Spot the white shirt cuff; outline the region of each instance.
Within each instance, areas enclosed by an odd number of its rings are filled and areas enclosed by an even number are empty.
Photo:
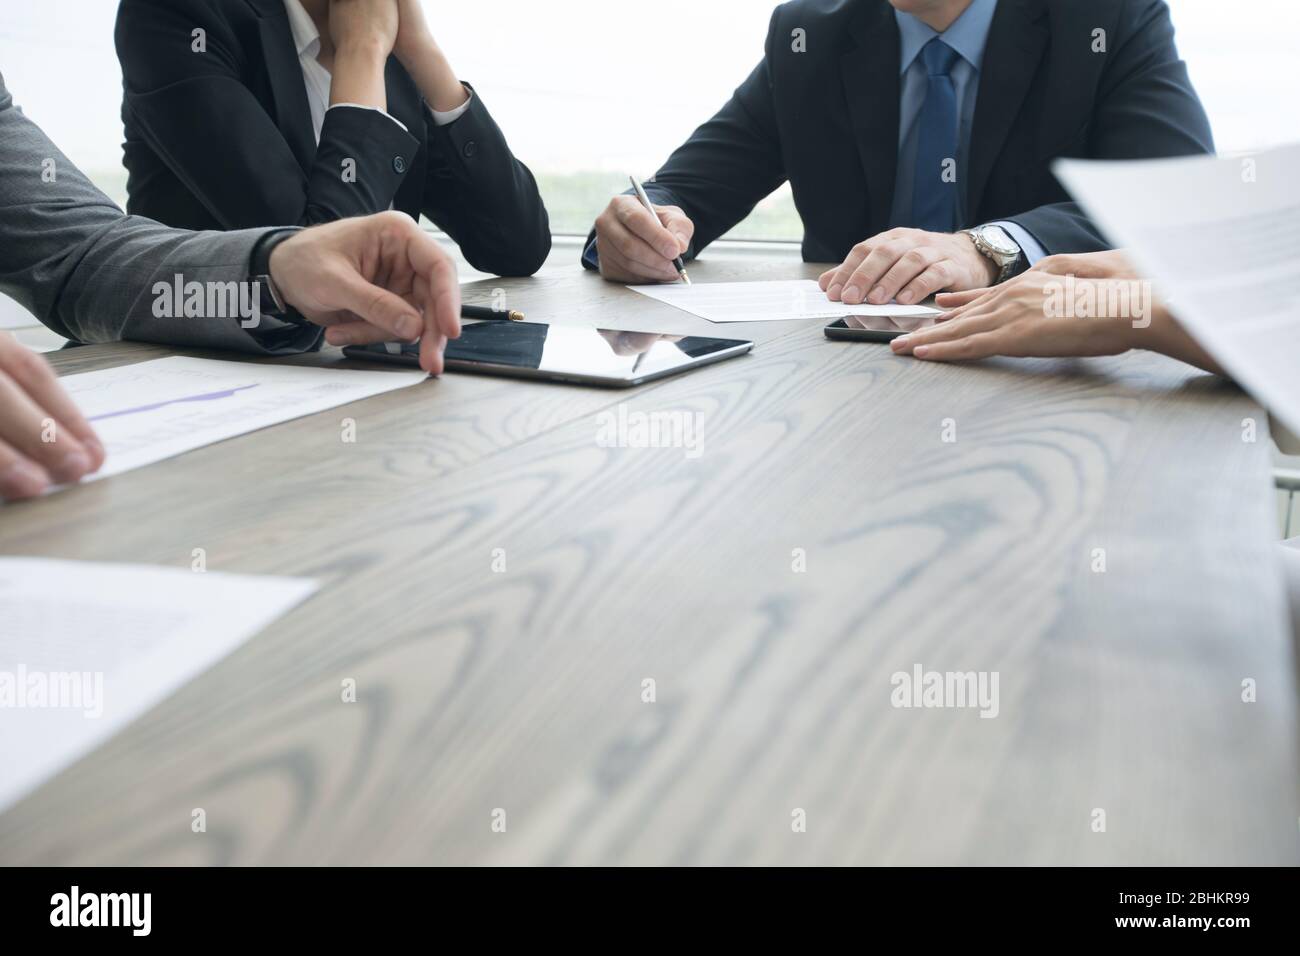
[[[472,101],[473,95],[472,91],[467,90],[467,96],[465,102],[459,106],[449,111],[440,111],[430,108],[436,126],[445,126],[450,124],[461,117],[469,108]]]
[[[342,107],[370,110],[377,112],[389,118],[395,123],[405,132],[409,132],[408,128],[399,120],[387,113],[387,112],[376,107],[366,105],[350,103],[337,103],[329,106],[327,112],[335,108]]]

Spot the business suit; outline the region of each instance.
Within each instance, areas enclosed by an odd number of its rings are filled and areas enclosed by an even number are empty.
[[[341,107],[328,110],[317,145],[297,51],[282,0],[121,0],[114,37],[123,73],[124,164],[128,171],[128,210],[186,229],[234,229],[266,225],[311,224],[395,208],[416,217],[422,213],[448,233],[474,268],[501,275],[528,275],[539,269],[550,249],[549,221],[532,173],[512,155],[504,137],[475,91],[467,112],[450,125],[438,127],[412,79],[395,58],[389,57],[385,71],[388,116],[375,110]],[[204,52],[192,50],[194,30],[203,30]],[[355,177],[343,176],[344,163],[355,162]]]
[[[319,343],[320,330],[264,318],[259,329],[242,329],[238,319],[158,318],[153,313],[153,286],[159,282],[170,284],[177,273],[196,282],[239,282],[249,279],[255,252],[266,237],[282,231],[261,229],[196,233],[169,228],[142,217],[129,217],[93,186],[41,131],[18,110],[0,76],[0,290],[15,299],[58,334],[78,342],[93,343],[126,339],[269,354],[303,351]]]
[[[773,12],[762,60],[723,108],[676,150],[646,188],[656,204],[680,206],[696,225],[687,257],[691,257],[744,218],[757,202],[788,180],[805,229],[802,250],[806,262],[840,262],[856,243],[906,222],[892,221],[900,139],[900,32],[894,9],[884,0],[793,0]],[[962,228],[1006,220],[1025,230],[1047,254],[1103,250],[1108,244],[1052,176],[1049,164],[1056,157],[1135,158],[1204,153],[1213,149],[1210,127],[1174,46],[1172,26],[1163,0],[1090,0],[1085,4],[1048,0],[1000,0],[988,31],[963,183]],[[1107,53],[1093,53],[1095,30],[1103,30]]]

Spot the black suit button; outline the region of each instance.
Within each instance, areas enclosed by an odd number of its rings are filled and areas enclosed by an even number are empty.
[[[400,155],[394,157],[393,162],[393,169],[398,174],[404,174],[407,168],[407,164],[404,158]]]
[[[469,140],[471,141],[466,142],[462,150],[463,154],[466,158],[472,158],[476,153],[477,149],[477,145],[475,141]]]

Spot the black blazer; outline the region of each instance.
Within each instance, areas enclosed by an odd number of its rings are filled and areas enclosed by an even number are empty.
[[[230,230],[259,226],[319,223],[396,208],[418,218],[421,212],[449,234],[475,269],[502,275],[530,275],[540,267],[550,250],[549,221],[533,176],[514,156],[476,91],[469,111],[447,126],[437,127],[412,78],[392,56],[386,66],[387,109],[409,132],[372,109],[334,109],[327,112],[319,144],[315,143],[305,84],[282,0],[121,0],[114,38],[123,74],[124,164],[128,171],[128,211],[182,228]],[[344,181],[343,160],[355,159],[355,182]],[[193,30],[205,32],[206,52],[195,52]]]
[[[771,20],[764,58],[722,109],[675,151],[646,188],[655,203],[681,206],[696,224],[691,256],[743,219],[757,203],[788,179],[804,226],[803,258],[811,262],[840,262],[855,244],[889,228],[899,144],[900,38],[892,7],[884,0],[796,0],[776,8]],[[990,30],[981,72],[968,162],[966,227],[999,220],[1016,221],[1050,253],[1097,251],[1109,245],[1050,173],[1055,157],[1144,158],[1213,152],[1210,126],[1174,45],[1173,29],[1164,0],[1000,0]],[[1094,30],[1105,30],[1106,53],[1093,53]],[[794,52],[793,30],[805,30],[806,52]]]

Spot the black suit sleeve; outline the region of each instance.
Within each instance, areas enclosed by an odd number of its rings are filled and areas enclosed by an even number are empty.
[[[695,224],[694,236],[684,258],[690,259],[744,219],[758,202],[776,190],[787,179],[776,120],[768,61],[772,39],[770,26],[765,56],[717,113],[694,132],[684,144],[674,151],[645,188],[650,200],[657,205],[678,205]],[[591,269],[592,264],[584,258],[584,265]],[[595,231],[588,238],[589,247]]]
[[[375,110],[342,107],[327,111],[314,163],[306,174],[274,122],[242,80],[243,57],[262,53],[244,49],[217,7],[191,0],[122,0],[114,35],[125,89],[124,116],[129,134],[141,137],[189,192],[226,230],[263,225],[311,224],[388,209],[419,144],[392,119]],[[163,177],[147,177],[131,182],[131,210],[164,221],[177,221],[176,206],[184,200],[167,187]],[[203,30],[204,50],[195,50],[194,30]],[[345,160],[355,161],[355,171],[345,167]]]
[[[1214,153],[1214,144],[1209,121],[1190,81],[1186,65],[1179,57],[1174,40],[1174,30],[1166,4],[1157,0],[1144,0],[1128,5],[1131,14],[1117,32],[1115,45],[1096,97],[1087,150],[1089,159],[1143,159]],[[1049,254],[1094,252],[1111,248],[1109,243],[1074,202],[1045,205],[1022,214],[1004,217],[1028,230]]]
[[[471,266],[481,271],[503,276],[530,276],[542,266],[551,248],[550,222],[534,178],[528,168],[514,157],[503,135],[476,91],[472,91],[469,109],[450,124],[439,127],[425,105],[430,157],[424,214],[454,240]]]
[[[674,151],[645,190],[655,204],[679,205],[696,226],[688,256],[693,256],[750,214],[756,204],[779,187],[786,180],[773,106],[768,66],[765,58],[751,73],[721,110],[693,133],[686,143]]]

